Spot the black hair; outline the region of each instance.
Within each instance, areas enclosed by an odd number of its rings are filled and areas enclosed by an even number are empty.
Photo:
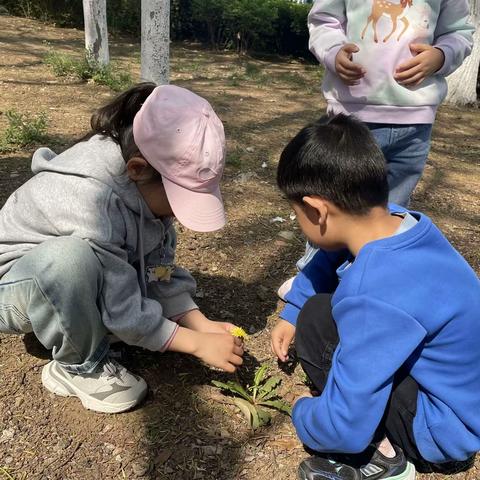
[[[353,214],[364,215],[374,206],[386,206],[388,201],[388,188],[385,158],[368,129],[362,122],[350,116],[341,114],[334,116],[324,116],[315,122],[304,127],[289,143],[282,152],[277,171],[277,185],[290,201],[301,204],[304,196],[317,195],[331,202],[344,211]]]
[[[127,161],[131,158],[137,155],[141,155],[140,151],[134,140],[133,131],[133,121],[135,116],[147,98],[153,91],[157,85],[150,82],[143,82],[135,85],[119,95],[108,104],[98,109],[91,117],[91,131],[82,139],[85,140],[97,134],[108,136],[118,143],[121,149],[123,158]]]

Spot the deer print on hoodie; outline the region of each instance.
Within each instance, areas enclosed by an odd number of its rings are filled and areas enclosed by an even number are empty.
[[[469,22],[468,0],[317,0],[309,13],[310,50],[327,69],[322,88],[331,112],[350,113],[367,122],[404,124],[433,123],[438,106],[446,96],[447,88],[445,77],[459,67],[472,48],[473,27]],[[441,69],[418,86],[408,88],[397,83],[394,78],[395,68],[416,54],[411,48],[411,44],[429,44],[441,49],[445,57],[445,62]],[[335,73],[335,57],[345,43],[355,43],[360,49],[353,56],[353,61],[362,65],[367,72],[358,85],[346,86]]]

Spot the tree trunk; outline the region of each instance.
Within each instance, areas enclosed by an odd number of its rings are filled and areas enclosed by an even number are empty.
[[[84,21],[85,29],[85,47],[87,51],[87,56],[88,60],[103,65],[107,65],[109,61],[108,32],[107,25],[106,4],[106,0],[83,0]]]
[[[170,13],[170,0],[142,0],[142,21],[141,58],[141,80],[153,82],[157,84],[167,84],[169,80]]]
[[[446,100],[448,103],[460,106],[475,104],[477,101],[477,84],[480,62],[480,0],[471,0],[471,20],[476,29],[473,39],[473,48],[470,56],[464,62],[461,67],[451,74],[447,79],[449,90]]]

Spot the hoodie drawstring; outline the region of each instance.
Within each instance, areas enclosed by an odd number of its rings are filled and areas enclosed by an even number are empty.
[[[143,240],[144,218],[144,211],[141,199],[139,199],[138,203],[140,208],[140,225],[137,242],[138,241],[139,258],[140,266],[140,286],[143,297],[146,297],[147,293],[146,280],[145,268],[144,249]]]

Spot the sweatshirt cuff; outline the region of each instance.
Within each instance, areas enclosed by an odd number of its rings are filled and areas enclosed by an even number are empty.
[[[191,296],[189,292],[184,292],[180,294],[172,297],[170,297],[161,299],[161,304],[163,308],[163,316],[168,318],[172,318],[182,314],[190,310],[198,309],[199,308],[194,301]]]
[[[328,50],[324,58],[324,63],[326,68],[333,73],[336,74],[336,69],[335,65],[336,61],[336,57],[338,53],[343,46],[344,45],[336,45]]]
[[[169,347],[179,329],[179,325],[177,323],[176,327],[172,333],[169,338],[161,348],[160,351],[162,353],[166,351]]]
[[[159,327],[155,330],[141,339],[137,344],[137,345],[149,350],[154,351],[158,351],[162,352],[166,350],[170,344],[174,337],[179,327],[178,324],[166,318],[162,318],[162,321]]]
[[[193,309],[190,309],[185,311],[170,318],[170,320],[171,320],[178,324],[179,322],[185,315],[191,311],[196,310],[200,310],[197,308]]]
[[[434,47],[442,51],[444,55],[444,62],[442,66],[438,71],[433,74],[445,77],[449,75],[454,70],[453,65],[455,58],[455,52],[451,44],[446,41],[444,41],[434,45]]]
[[[294,326],[296,326],[298,316],[300,312],[300,309],[294,305],[288,302],[280,313],[280,318],[284,319],[290,323]]]
[[[295,404],[292,411],[292,422],[296,430],[298,436],[302,443],[315,450],[320,450],[320,445],[315,441],[304,427],[304,423],[306,415],[305,409],[308,405],[309,402],[315,401],[315,398],[309,398],[305,397],[298,400]]]

